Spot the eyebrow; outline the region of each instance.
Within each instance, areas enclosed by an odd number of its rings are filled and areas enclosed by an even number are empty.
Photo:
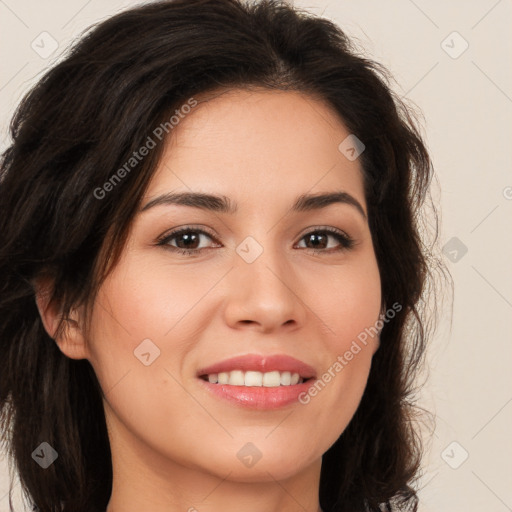
[[[140,211],[143,212],[160,205],[179,205],[193,207],[216,212],[230,214],[235,214],[238,210],[238,204],[226,196],[195,192],[181,192],[179,193],[169,193],[158,196],[147,203]],[[366,214],[361,204],[351,195],[346,192],[341,191],[335,192],[316,194],[303,194],[297,197],[291,209],[294,212],[302,212],[322,209],[332,204],[338,203],[351,205],[356,208],[365,220],[367,220]]]

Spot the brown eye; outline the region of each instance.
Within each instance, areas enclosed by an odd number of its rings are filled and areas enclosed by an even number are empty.
[[[204,241],[204,237],[213,240],[213,236],[201,229],[186,227],[174,231],[166,235],[158,241],[157,245],[161,246],[165,246],[171,250],[179,252],[183,254],[192,254],[201,252],[202,250],[212,248],[210,247],[199,247],[200,243]],[[176,246],[170,242],[175,241]]]
[[[340,231],[329,228],[325,228],[309,232],[300,239],[306,241],[306,249],[310,249],[316,252],[334,252],[352,248],[354,244],[354,240],[344,233]],[[334,247],[329,247],[329,238],[332,238],[338,241],[339,245]]]

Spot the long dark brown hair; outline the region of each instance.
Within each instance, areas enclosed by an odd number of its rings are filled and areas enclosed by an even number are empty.
[[[426,344],[435,322],[426,300],[434,289],[434,269],[444,269],[441,260],[434,257],[438,218],[435,214],[435,235],[428,246],[421,213],[429,191],[434,171],[413,110],[391,90],[388,70],[362,55],[336,24],[279,1],[243,2],[239,0],[180,0],[154,2],[119,13],[89,30],[22,100],[11,122],[12,143],[2,155],[0,181],[0,421],[4,447],[34,509],[43,512],[104,512],[112,490],[112,462],[99,383],[89,361],[68,359],[45,330],[35,302],[35,279],[44,276],[53,282],[52,300],[62,308],[62,331],[72,306],[92,304],[103,280],[119,259],[133,218],[161,156],[165,137],[157,138],[153,132],[193,96],[225,89],[260,87],[272,90],[294,90],[325,101],[365,146],[361,158],[371,234],[381,276],[383,301],[388,305],[399,303],[402,309],[382,329],[380,347],[373,359],[367,386],[356,413],[342,435],[323,456],[320,485],[320,502],[325,512],[355,512],[387,510],[416,510],[418,499],[414,485],[421,468],[422,441],[418,429],[422,409],[416,405],[416,376],[423,365]],[[102,196],[98,191],[152,135],[157,146]],[[58,452],[58,460],[45,470],[33,461],[32,452],[45,441]]]

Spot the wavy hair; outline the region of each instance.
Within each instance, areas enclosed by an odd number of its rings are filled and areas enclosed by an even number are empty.
[[[193,95],[238,88],[298,91],[325,102],[366,146],[361,158],[370,229],[381,277],[383,303],[403,306],[382,329],[380,347],[374,356],[366,388],[357,411],[344,432],[323,456],[320,483],[320,502],[324,512],[352,512],[417,509],[418,496],[414,485],[421,467],[422,441],[417,427],[421,410],[415,403],[415,378],[420,370],[435,315],[427,306],[435,269],[443,269],[443,263],[432,254],[438,228],[429,246],[425,241],[423,209],[434,171],[413,110],[391,90],[388,70],[362,55],[343,31],[332,22],[277,0],[177,0],[152,2],[122,12],[90,28],[22,99],[10,124],[12,142],[2,156],[0,173],[0,429],[12,472],[16,471],[34,510],[45,512],[104,512],[112,490],[112,462],[99,383],[89,361],[68,359],[45,330],[35,302],[36,279],[51,279],[51,300],[60,307],[62,318],[58,333],[65,328],[71,308],[81,305],[91,308],[100,284],[115,265],[123,249],[132,220],[162,154],[165,138],[119,183],[100,200],[94,192],[146,142],[148,136]],[[58,461],[44,470],[32,460],[32,451],[45,440],[58,452]]]

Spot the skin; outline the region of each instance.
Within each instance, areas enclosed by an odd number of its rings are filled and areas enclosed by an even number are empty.
[[[360,402],[379,340],[370,337],[366,346],[307,404],[297,403],[275,410],[248,410],[212,395],[201,387],[195,372],[200,368],[237,355],[285,353],[312,365],[320,377],[366,328],[375,325],[381,311],[380,278],[368,223],[353,205],[336,203],[318,210],[295,213],[289,211],[297,195],[344,190],[358,200],[367,213],[360,162],[348,160],[337,147],[350,133],[327,104],[296,92],[231,90],[200,102],[171,132],[164,156],[145,194],[143,204],[164,193],[198,191],[224,195],[237,202],[240,210],[233,215],[180,205],[160,205],[137,214],[120,261],[101,287],[94,307],[89,337],[80,326],[80,309],[73,312],[76,323],[56,342],[67,357],[90,360],[105,394],[104,404],[111,445],[114,477],[113,490],[107,512],[171,511],[232,512],[243,510],[254,512],[317,512],[321,458],[346,428]],[[215,238],[202,235],[196,247],[205,249],[194,256],[182,255],[156,243],[160,236],[186,224],[213,232]],[[320,242],[318,254],[304,235],[324,227],[338,228],[355,240],[354,248],[344,249],[332,235]],[[249,264],[234,250],[249,235],[263,247],[262,255]],[[144,339],[151,339],[161,354],[147,367],[133,353]],[[261,452],[261,459],[250,468],[241,463],[236,454],[249,441]],[[48,333],[54,332],[59,310],[40,299],[38,303]],[[185,247],[182,236],[169,241],[169,245]]]

